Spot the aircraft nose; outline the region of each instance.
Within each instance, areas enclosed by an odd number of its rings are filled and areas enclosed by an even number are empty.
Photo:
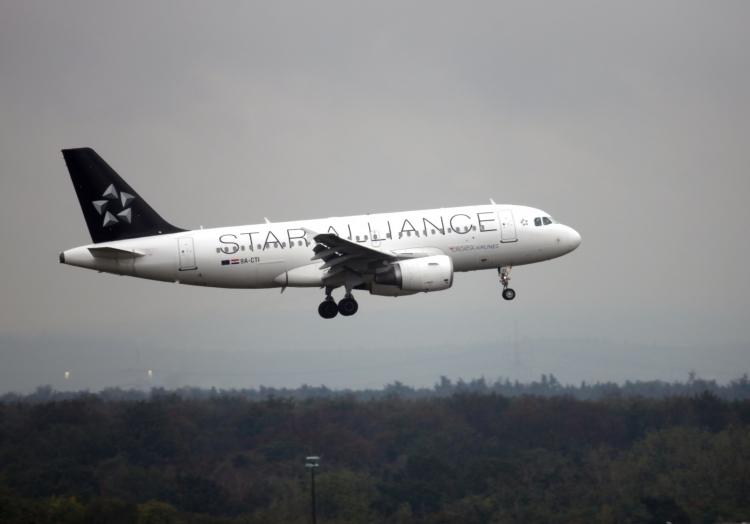
[[[572,251],[579,247],[581,241],[581,237],[579,233],[570,227],[568,233],[570,246]]]

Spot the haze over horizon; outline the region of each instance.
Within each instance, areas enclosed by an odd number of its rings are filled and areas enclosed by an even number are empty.
[[[744,230],[749,218],[750,128],[750,5],[744,3],[663,2],[656,4],[434,2],[213,4],[138,1],[125,4],[8,2],[0,6],[0,214],[4,248],[0,280],[0,392],[27,392],[42,384],[75,389],[128,385],[134,369],[155,369],[153,385],[234,387],[325,385],[334,388],[377,387],[397,380],[415,386],[432,385],[441,374],[456,379],[508,377],[530,380],[551,372],[563,383],[603,380],[684,380],[689,370],[724,383],[750,371],[749,249]],[[60,149],[92,146],[167,222],[189,229],[289,220],[470,205],[497,202],[538,207],[582,234],[582,246],[565,258],[513,269],[514,302],[503,301],[495,271],[459,273],[449,291],[394,299],[358,293],[359,313],[325,322],[316,313],[324,292],[316,289],[237,290],[203,289],[105,275],[57,264],[58,252],[91,242]]]

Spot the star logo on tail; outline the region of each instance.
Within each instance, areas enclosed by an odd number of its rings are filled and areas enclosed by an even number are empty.
[[[102,195],[102,199],[93,201],[92,203],[99,214],[103,216],[103,227],[108,227],[116,224],[121,221],[130,224],[132,221],[132,209],[128,207],[135,199],[135,197],[125,192],[118,192],[112,183]],[[115,215],[106,209],[112,205],[109,205],[117,201],[120,202],[123,209]]]

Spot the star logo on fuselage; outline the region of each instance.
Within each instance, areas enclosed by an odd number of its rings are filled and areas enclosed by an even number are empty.
[[[102,195],[102,200],[91,201],[97,212],[103,216],[103,227],[108,227],[116,224],[121,221],[130,224],[132,220],[132,209],[128,207],[135,199],[135,197],[125,192],[118,193],[113,184],[110,184]],[[115,215],[106,209],[116,201],[120,202],[123,209]]]
[[[527,226],[528,225],[528,221],[525,219],[521,219],[521,221],[520,221],[523,226]]]

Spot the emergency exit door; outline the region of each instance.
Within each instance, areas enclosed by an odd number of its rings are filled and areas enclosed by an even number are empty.
[[[191,270],[197,269],[195,261],[194,245],[192,237],[184,237],[178,239],[178,246],[180,266],[180,271]]]
[[[501,242],[517,242],[516,230],[513,215],[511,210],[502,210],[497,212],[500,220],[501,238]]]

